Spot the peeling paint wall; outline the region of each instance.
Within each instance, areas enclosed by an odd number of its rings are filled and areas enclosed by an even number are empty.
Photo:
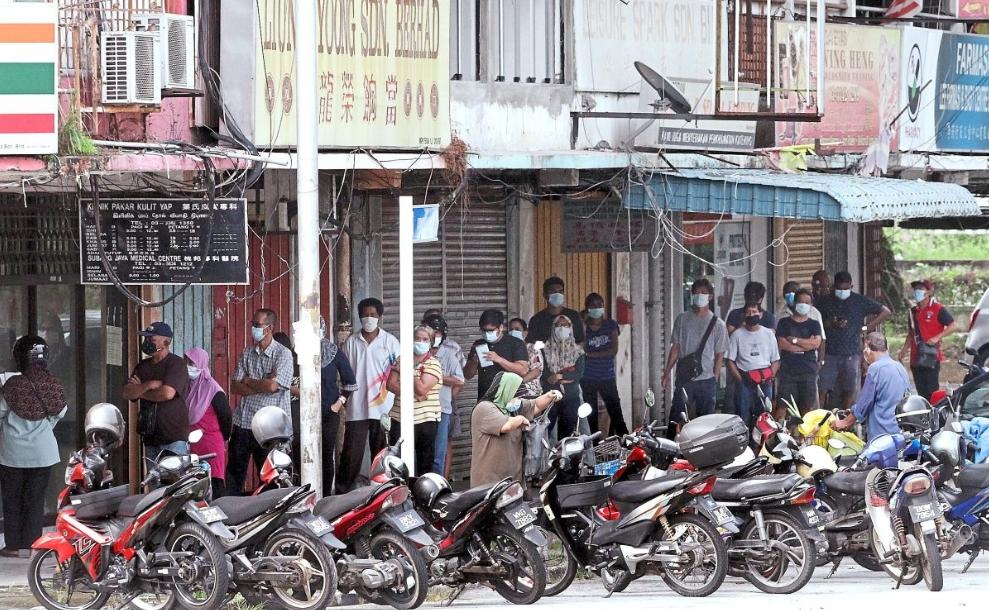
[[[567,85],[512,83],[452,82],[451,87],[450,116],[452,132],[466,142],[471,150],[489,152],[570,150],[570,113],[573,97],[573,88]]]

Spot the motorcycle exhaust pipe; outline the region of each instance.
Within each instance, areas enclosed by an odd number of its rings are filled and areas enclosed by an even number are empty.
[[[948,544],[945,554],[945,560],[951,557],[956,553],[965,545],[971,541],[974,536],[974,533],[970,526],[963,523],[953,535]]]

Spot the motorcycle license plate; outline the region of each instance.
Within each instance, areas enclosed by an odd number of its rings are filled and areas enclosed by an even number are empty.
[[[816,527],[816,526],[823,525],[821,517],[815,509],[808,506],[802,509],[803,514],[808,524],[808,525]]]
[[[422,526],[426,524],[425,523],[419,514],[414,509],[403,513],[396,518],[401,532],[404,533]]]
[[[219,507],[206,507],[208,508],[199,509],[198,514],[206,524],[222,521],[228,517]]]
[[[321,536],[329,532],[332,528],[330,523],[324,518],[320,516],[317,516],[306,523],[307,527],[317,536]]]
[[[530,507],[526,505],[522,505],[517,508],[513,509],[507,511],[507,516],[509,520],[516,529],[522,529],[532,524],[537,520],[537,516],[534,510]]]
[[[712,511],[715,518],[717,527],[730,523],[734,521],[734,517],[728,508],[723,506],[719,506]]]
[[[931,503],[924,504],[908,506],[911,519],[915,522],[920,522],[932,520],[940,516],[940,508],[937,504]]]

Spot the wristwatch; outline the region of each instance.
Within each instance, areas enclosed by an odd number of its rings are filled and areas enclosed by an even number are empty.
[[[798,338],[794,337],[793,336],[790,340],[793,345],[797,345],[798,343]]]

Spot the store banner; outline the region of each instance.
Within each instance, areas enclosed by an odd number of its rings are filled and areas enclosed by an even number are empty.
[[[813,144],[815,140],[840,152],[862,152],[879,139],[884,129],[888,127],[899,110],[900,86],[900,33],[899,29],[851,25],[828,24],[825,29],[825,114],[820,123],[777,121],[776,126],[777,146]],[[817,37],[815,28],[808,29],[804,22],[779,22],[775,24],[777,81],[776,111],[786,113],[813,113],[817,105]],[[890,146],[894,149],[897,143],[897,129],[892,129]]]
[[[54,154],[58,152],[58,112],[57,73],[58,59],[57,24],[58,4],[14,3],[0,6],[0,155],[31,155]]]
[[[957,0],[958,4],[958,17],[964,19],[989,19],[989,0]]]
[[[449,0],[309,0],[318,2],[318,34],[319,146],[340,147],[442,148],[450,142],[449,97]],[[260,146],[295,146],[296,138],[294,2],[300,0],[258,0],[260,23],[255,39],[257,51],[255,90],[255,141]]]
[[[958,34],[909,27],[904,32],[904,85],[901,91],[901,103],[909,109],[900,123],[900,149],[906,151],[989,152],[989,36]]]

